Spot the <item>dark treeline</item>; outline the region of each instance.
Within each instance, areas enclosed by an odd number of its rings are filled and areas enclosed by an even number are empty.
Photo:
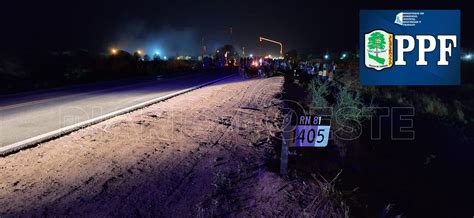
[[[189,60],[162,60],[158,57],[150,58],[147,56],[141,56],[123,51],[119,51],[114,54],[105,54],[93,53],[83,50],[78,51],[54,52],[14,55],[0,55],[0,94],[14,93],[18,92],[57,87],[68,85],[118,79],[151,75],[166,74],[171,74],[180,71],[186,71],[199,70],[202,66],[201,62]]]

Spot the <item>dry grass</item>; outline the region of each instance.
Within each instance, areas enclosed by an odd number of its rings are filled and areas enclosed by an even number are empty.
[[[296,178],[291,182],[292,190],[286,193],[291,200],[298,202],[301,208],[302,208],[301,215],[305,217],[335,217],[339,218],[344,217],[349,217],[350,209],[346,202],[346,198],[342,192],[337,190],[336,186],[336,182],[342,172],[342,169],[333,179],[328,180],[321,175],[317,176],[313,174],[311,175],[311,179],[302,179]]]
[[[422,95],[421,99],[423,112],[427,113],[440,118],[444,118],[448,116],[448,107],[438,98],[434,96],[424,95]]]

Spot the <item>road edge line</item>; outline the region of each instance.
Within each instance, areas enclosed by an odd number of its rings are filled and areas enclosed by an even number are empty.
[[[15,143],[0,147],[0,157],[5,157],[9,155],[20,151],[29,148],[34,147],[39,144],[62,136],[87,127],[124,114],[132,112],[169,99],[195,90],[209,85],[235,76],[237,75],[235,73],[230,75],[217,79],[182,90],[160,97],[153,99],[131,106],[94,118],[75,124],[52,131],[30,138]]]

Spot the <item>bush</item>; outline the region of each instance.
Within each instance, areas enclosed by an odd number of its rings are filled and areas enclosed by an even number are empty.
[[[350,84],[340,84],[329,82],[321,82],[317,77],[310,82],[308,89],[308,94],[310,109],[311,107],[310,113],[333,115],[332,118],[332,128],[335,132],[338,138],[346,140],[353,139],[361,133],[362,123],[371,117],[374,113],[374,109],[372,108],[372,104],[366,105],[361,97],[360,92],[355,87]],[[328,113],[328,112],[332,106],[333,111]]]
[[[456,117],[458,121],[465,122],[466,122],[465,117],[465,115],[462,108],[463,108],[463,106],[461,102],[457,100],[455,100],[454,103],[456,111],[455,113],[455,117]]]
[[[24,67],[20,60],[18,60],[14,58],[8,58],[0,57],[0,76],[2,76],[21,79],[31,77],[31,73]]]
[[[423,108],[424,112],[435,116],[441,118],[447,117],[448,115],[448,108],[444,103],[443,104],[439,98],[432,96],[423,95],[421,99],[422,105],[423,103]]]
[[[193,70],[198,70],[201,65],[200,62],[188,60],[171,60],[167,61],[161,60],[145,61],[139,60],[131,54],[125,51],[119,51],[113,54],[105,54],[93,53],[83,50],[74,50],[76,51],[53,52],[45,52],[26,54],[12,54],[4,55],[0,54],[0,94],[34,90],[42,88],[49,88],[94,81],[102,81],[148,75],[153,75],[165,73],[186,72]]]
[[[317,78],[311,81],[308,87],[308,92],[310,100],[310,106],[314,108],[321,108],[328,107],[329,105],[327,100],[326,99],[329,94],[330,94],[327,83],[322,82]]]
[[[371,105],[367,106],[364,104],[359,91],[351,91],[349,87],[341,85],[339,88],[339,92],[337,95],[335,107],[335,116],[336,124],[342,126],[351,128],[355,130],[359,130],[361,123],[369,118],[374,114],[374,110]]]
[[[182,60],[170,60],[169,62],[168,60],[166,67],[166,71],[173,72],[191,70],[192,68],[192,63],[188,62],[190,61]]]
[[[70,69],[66,69],[64,75],[66,81],[81,81],[87,79],[88,75],[88,70],[81,67],[71,67]]]

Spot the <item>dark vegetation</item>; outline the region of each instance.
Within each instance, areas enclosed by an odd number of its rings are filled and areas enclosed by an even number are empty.
[[[344,70],[339,71],[334,81],[322,83],[317,79],[305,83],[286,74],[284,98],[290,110],[324,114],[325,110],[311,111],[311,107],[330,107],[337,108],[350,107],[341,114],[335,113],[331,125],[332,136],[327,148],[302,148],[290,149],[289,164],[289,180],[300,180],[310,183],[323,184],[326,195],[332,199],[333,205],[349,213],[351,217],[465,217],[474,214],[472,199],[474,192],[474,161],[472,157],[474,140],[474,100],[470,97],[474,92],[473,64],[462,63],[462,85],[445,87],[359,87],[357,74]],[[381,107],[414,107],[413,125],[414,139],[404,140],[392,139],[392,127],[396,132],[400,126],[408,124],[396,119],[403,112],[391,114],[389,118],[381,119],[380,126],[375,123],[382,113],[379,109],[371,109],[370,106]],[[381,129],[381,139],[371,139],[371,125],[376,130]],[[345,126],[353,127],[354,132],[343,131],[341,135],[334,131]],[[340,140],[345,137],[357,135],[361,135],[351,140]],[[355,119],[362,124],[359,129],[352,123]],[[374,122],[366,118],[372,116]],[[395,120],[392,124],[391,117]]]
[[[94,53],[83,50],[76,51],[37,53],[0,55],[0,94],[13,93],[41,89],[57,87],[68,85],[120,79],[126,78],[147,76],[154,75],[164,75],[184,71],[194,71],[202,69],[202,65],[199,61],[185,60],[173,60],[165,61],[156,57],[152,59],[146,55],[141,57],[136,54],[130,54],[124,51],[119,51],[115,54],[104,54]]]

